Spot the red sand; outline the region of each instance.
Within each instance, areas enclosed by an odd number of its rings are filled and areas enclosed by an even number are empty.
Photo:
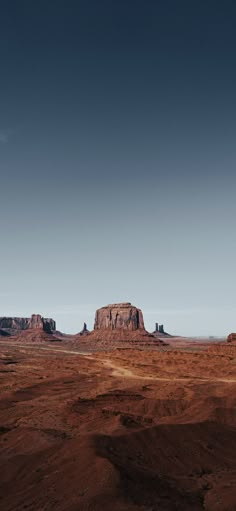
[[[224,345],[208,347],[202,351],[173,349],[155,351],[123,350],[87,355],[77,355],[75,346],[48,343],[23,346],[23,336],[18,344],[5,338],[0,343],[0,372],[1,388],[0,411],[0,442],[1,446],[0,511],[111,511],[236,511],[236,347]]]

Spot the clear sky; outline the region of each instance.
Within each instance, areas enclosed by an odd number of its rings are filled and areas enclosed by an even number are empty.
[[[236,1],[198,0],[39,0],[10,0],[1,4],[0,27],[0,54],[1,68],[0,91],[0,231],[1,235],[0,264],[0,316],[38,313],[55,318],[59,329],[69,332],[78,332],[85,320],[92,329],[95,309],[112,302],[129,301],[143,309],[146,328],[153,331],[155,322],[164,323],[167,331],[184,335],[224,335],[236,330],[236,231],[235,227],[236,211]]]

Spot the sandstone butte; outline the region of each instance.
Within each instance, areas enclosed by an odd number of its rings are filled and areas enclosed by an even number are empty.
[[[94,330],[107,330],[126,329],[130,331],[141,330],[145,330],[143,316],[142,311],[128,302],[123,303],[115,304],[110,304],[101,308],[96,311],[95,318]]]
[[[154,345],[163,344],[163,342],[158,339],[153,335],[147,332],[145,329],[142,311],[127,301],[123,303],[110,304],[97,310],[95,316],[94,330],[86,335],[83,340],[86,344],[96,342],[103,344],[131,343],[133,345],[145,344],[148,345]]]

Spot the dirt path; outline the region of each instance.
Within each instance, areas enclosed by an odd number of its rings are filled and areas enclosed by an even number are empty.
[[[104,367],[112,370],[112,376],[116,377],[120,377],[130,379],[148,380],[157,381],[162,381],[185,382],[189,380],[196,380],[196,378],[189,376],[183,377],[181,378],[163,377],[144,375],[140,375],[136,373],[132,370],[119,365],[108,359],[106,358],[100,360]],[[44,350],[56,353],[60,352],[63,353],[82,356],[89,359],[98,361],[99,359],[95,356],[90,353],[65,349],[41,346],[38,345],[36,346],[20,344],[15,343],[10,345],[5,343],[0,343],[8,347],[12,346],[21,348],[26,349]],[[226,383],[236,383],[236,379],[228,378],[213,378],[199,377],[196,381],[203,382],[208,382],[215,383],[219,382]]]
[[[135,379],[151,380],[158,381],[171,381],[178,382],[182,381],[186,382],[188,380],[195,380],[196,378],[192,377],[176,378],[169,377],[145,376],[135,373],[131,370],[118,365],[113,362],[109,360],[105,360],[104,365],[108,368],[112,369],[112,375],[118,377],[130,378]],[[236,379],[210,378],[199,377],[197,380],[200,382],[215,382],[232,383],[236,383]]]

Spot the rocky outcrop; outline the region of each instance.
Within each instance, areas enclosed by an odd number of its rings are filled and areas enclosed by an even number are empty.
[[[85,337],[77,337],[82,347],[83,344],[94,349],[104,346],[108,349],[111,349],[119,347],[142,347],[163,345],[163,342],[145,330],[142,311],[128,302],[115,304],[110,304],[97,310],[95,316],[94,330],[86,335]]]
[[[15,335],[19,332],[29,329],[40,329],[46,332],[52,332],[56,330],[56,324],[54,320],[50,318],[44,318],[40,315],[33,314],[30,318],[5,317],[0,317],[0,330],[1,330],[11,335]]]
[[[171,335],[166,332],[165,333],[164,326],[165,325],[161,324],[155,323],[155,329],[153,333],[156,337],[160,336],[161,337],[163,336],[168,337],[172,337]]]
[[[232,333],[230,334],[229,334],[227,338],[227,342],[232,343],[236,343],[236,333]]]
[[[159,325],[158,323],[155,323],[155,329],[153,333],[156,334],[165,334],[164,327],[164,325],[163,324]]]
[[[137,330],[139,329],[144,330],[144,323],[143,318],[142,311],[128,302],[117,304],[111,304],[101,308],[96,311],[95,319],[94,330],[110,330],[123,329],[131,331]]]
[[[89,334],[89,330],[87,329],[87,325],[85,322],[83,328],[80,332],[79,335],[81,335],[81,336]]]
[[[42,316],[37,314],[33,314],[30,319],[29,322],[28,327],[26,328],[35,329],[39,329],[44,330],[44,322]]]

